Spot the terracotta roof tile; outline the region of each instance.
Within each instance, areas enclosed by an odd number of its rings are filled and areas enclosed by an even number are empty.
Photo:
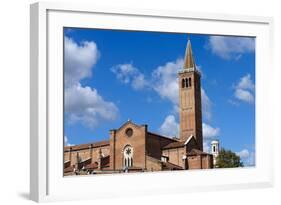
[[[96,162],[89,164],[84,167],[87,169],[97,169],[98,167],[98,163]]]
[[[102,168],[107,167],[111,166],[110,165],[110,156],[109,155],[107,156],[102,158],[101,163]]]
[[[102,157],[101,163],[101,167],[104,168],[109,167],[110,165],[110,157],[109,155],[107,156],[103,158]],[[98,169],[98,162],[94,162],[92,163],[88,164],[84,167],[87,169]]]
[[[163,162],[162,161],[164,170],[183,170],[183,168],[179,166],[169,162]]]
[[[110,145],[109,144],[109,140],[104,140],[106,141],[102,141],[91,143],[83,144],[71,146],[66,146],[64,147],[64,151],[69,151],[71,148],[73,152],[75,150],[89,149],[89,146],[92,146],[92,148],[106,146]]]
[[[151,132],[146,132],[149,134],[147,135],[152,135],[158,137],[167,139],[171,141],[171,142],[175,142],[178,141],[174,139],[169,137],[165,136],[155,133]]]
[[[71,166],[64,168],[64,173],[73,172],[74,168]]]
[[[184,141],[176,141],[174,142],[173,142],[163,147],[163,149],[168,149],[182,147],[186,144],[185,143]]]

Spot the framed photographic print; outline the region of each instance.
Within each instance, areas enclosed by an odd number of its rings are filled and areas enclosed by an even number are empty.
[[[273,180],[272,146],[273,142],[272,125],[268,120],[271,114],[267,108],[271,106],[271,91],[270,73],[272,65],[272,19],[267,17],[257,17],[165,11],[124,9],[120,8],[97,8],[93,5],[74,5],[51,3],[36,3],[31,6],[31,171],[31,199],[37,201],[83,199],[159,193],[170,193],[207,190],[272,186]]]

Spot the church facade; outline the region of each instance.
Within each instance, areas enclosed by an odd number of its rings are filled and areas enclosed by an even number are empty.
[[[202,116],[201,105],[201,74],[196,68],[191,46],[190,40],[188,40],[185,54],[185,58],[183,68],[178,73],[179,95],[179,111],[180,127],[179,138],[170,138],[156,133],[150,132],[148,124],[138,125],[129,120],[123,124],[120,128],[110,130],[109,140],[92,143],[64,147],[64,175],[85,174],[113,173],[132,172],[156,171],[175,170],[202,169],[208,169],[213,168],[213,155],[203,152]]]

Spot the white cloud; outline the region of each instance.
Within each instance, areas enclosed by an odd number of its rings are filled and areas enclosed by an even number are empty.
[[[140,73],[140,74],[134,77],[132,81],[132,87],[136,90],[140,90],[146,87],[147,85],[147,81],[145,79],[144,75]]]
[[[174,62],[169,62],[162,66],[157,67],[152,73],[152,82],[153,88],[163,99],[167,99],[171,101],[174,105],[178,105],[179,92],[178,81],[178,72],[183,66],[183,59],[179,59]]]
[[[236,87],[239,89],[243,89],[254,90],[255,87],[251,79],[251,75],[250,74],[246,74],[246,75],[242,77]]]
[[[130,83],[131,77],[135,75],[135,74],[139,72],[138,71],[132,64],[119,64],[119,65],[112,67],[111,71],[116,74],[117,79],[124,83]]]
[[[203,151],[209,153],[210,153],[211,149],[211,142],[215,137],[217,140],[220,134],[220,128],[216,127],[216,128],[211,126],[211,125],[204,123],[202,123],[203,135]]]
[[[234,106],[239,106],[239,103],[237,101],[230,99],[229,98],[228,103],[229,103]]]
[[[211,108],[212,104],[211,100],[210,100],[205,91],[202,87],[201,89],[201,93],[202,105],[203,118],[204,117],[208,120],[210,120],[212,116]]]
[[[70,144],[68,140],[67,136],[64,136],[64,146],[74,146],[74,144]]]
[[[135,67],[130,63],[131,64],[120,64],[111,68],[111,71],[115,74],[116,74],[117,79],[121,81],[122,83],[127,84],[131,84],[132,88],[136,90],[140,90],[146,87],[148,84],[143,74]]]
[[[128,64],[120,64],[116,66],[112,67],[111,71],[116,74],[117,79],[121,81],[121,82],[125,84],[129,84],[136,90],[140,90],[144,88],[150,88],[156,92],[162,99],[166,99],[171,102],[173,107],[172,110],[173,113],[178,113],[179,109],[179,96],[178,75],[178,71],[182,70],[183,64],[183,60],[184,59],[180,58],[175,61],[168,62],[162,66],[158,66],[152,73],[150,78],[145,78],[144,74],[140,72],[137,68],[132,65],[132,63]],[[210,121],[212,115],[211,110],[212,103],[208,96],[203,88],[201,90],[202,107],[203,117]]]
[[[80,45],[73,41],[71,38],[65,37],[64,48],[65,49],[64,56],[65,62],[64,60],[65,76],[65,86],[67,87],[77,83],[82,79],[87,77],[91,77],[92,73],[92,69],[93,67],[96,63],[100,55],[96,44],[92,40],[91,42],[87,41],[82,42]]]
[[[162,124],[159,129],[160,134],[171,137],[177,136],[178,138],[179,134],[179,124],[176,120],[175,116],[173,115],[168,115]],[[202,124],[203,132],[203,151],[209,153],[210,151],[210,143],[212,139],[219,136],[220,132],[220,130],[219,128],[215,128],[205,123]]]
[[[102,120],[111,121],[117,119],[118,109],[114,103],[105,101],[98,93],[96,89],[87,86],[83,88],[79,83],[65,89],[65,111],[67,114],[70,123],[81,122],[89,127],[95,127]]]
[[[175,116],[173,115],[168,115],[165,119],[161,126],[160,125],[159,132],[162,134],[166,136],[172,137],[177,136],[178,138],[179,134],[179,124],[176,120]],[[203,149],[205,152],[209,152],[210,150],[210,144],[211,140],[218,137],[220,133],[220,129],[219,128],[215,128],[210,125],[206,124],[207,123],[202,123],[203,135]]]
[[[80,83],[80,80],[85,79],[83,78],[91,77],[93,68],[97,61],[99,56],[99,52],[95,42],[91,41],[92,42],[85,41],[80,44],[77,43],[70,38],[65,37],[65,62],[64,66],[65,70],[65,89],[64,93],[65,97],[65,111],[68,122],[73,123],[79,122],[89,127],[94,127],[98,125],[101,121],[110,121],[116,119],[118,113],[118,109],[114,103],[106,101],[99,95],[97,90],[88,86],[83,87]]]
[[[213,53],[226,60],[233,59],[237,60],[241,58],[242,54],[252,52],[255,50],[255,40],[254,38],[240,37],[217,36],[211,36],[208,41],[208,43],[207,47],[209,47]]]
[[[203,151],[207,153],[210,153],[210,140],[207,140],[203,139]]]
[[[254,166],[255,164],[255,152],[253,151],[249,151],[248,149],[244,149],[238,152],[235,153],[239,156],[240,156],[241,161],[243,162],[244,166]]]
[[[121,81],[122,83],[126,84],[130,84],[134,89],[138,90],[142,89],[146,87],[151,88],[158,93],[161,98],[167,99],[177,106],[178,102],[178,83],[177,78],[178,74],[177,74],[180,69],[182,69],[183,63],[183,59],[179,59],[174,62],[169,62],[162,66],[157,67],[152,73],[149,80],[146,79],[143,73],[142,73],[135,67],[131,64],[120,64],[112,68],[111,71],[116,74],[117,79]]]
[[[208,124],[204,123],[202,123],[203,134],[203,138],[206,139],[211,139],[215,137],[218,137],[220,133],[220,129],[219,128],[215,128]]]
[[[256,152],[252,151],[247,159],[248,160],[244,162],[246,166],[255,166],[255,153]]]
[[[245,102],[252,103],[254,100],[253,94],[250,92],[246,90],[240,89],[236,89],[234,94],[236,98]]]
[[[246,149],[241,150],[240,152],[236,152],[237,155],[241,157],[239,158],[244,158],[242,159],[248,158],[250,154],[248,150]]]
[[[174,115],[168,115],[165,119],[163,123],[162,124],[159,129],[160,133],[166,136],[172,137],[177,136],[178,136],[179,130],[179,124],[177,123]]]
[[[157,67],[151,74],[151,78],[147,80],[143,74],[135,67],[131,64],[120,64],[112,68],[111,71],[116,74],[117,79],[121,81],[122,83],[126,84],[130,84],[135,90],[139,90],[145,88],[145,87],[150,88],[157,92],[162,99],[167,99],[177,106],[178,104],[178,80],[177,82],[178,74],[178,70],[182,69],[183,63],[183,59],[179,59],[174,62],[169,62],[162,66]]]
[[[255,87],[251,79],[251,75],[250,74],[246,74],[248,75],[243,76],[235,86],[235,90],[234,95],[236,99],[249,103],[253,103],[254,101],[254,89]]]
[[[153,88],[162,98],[167,99],[173,103],[173,110],[178,112],[179,96],[178,75],[178,71],[182,69],[183,63],[183,59],[179,59],[174,62],[169,62],[164,65],[165,66],[160,66],[156,69],[153,71],[152,76],[153,76],[152,81]],[[203,116],[207,118],[206,119],[210,120],[211,118],[211,107],[212,103],[208,96],[207,95],[204,89],[202,87],[201,92],[202,106]]]
[[[220,133],[220,128],[216,128],[211,126],[211,125],[204,123],[202,123],[203,135],[203,148],[204,152],[210,153],[210,149],[211,141],[215,138],[217,139],[219,137]]]
[[[179,59],[174,62],[169,62],[164,65],[165,66],[160,66],[152,72],[152,81],[151,85],[153,85],[153,89],[164,99],[167,99],[173,103],[173,112],[178,112],[179,108],[179,94],[178,75],[178,71],[182,70],[183,63],[183,59]],[[207,119],[210,120],[212,115],[211,112],[211,107],[212,103],[211,101],[207,95],[204,89],[202,87],[201,91],[202,107],[203,116]]]

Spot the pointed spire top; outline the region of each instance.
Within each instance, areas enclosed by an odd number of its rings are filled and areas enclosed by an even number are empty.
[[[190,40],[190,36],[188,33],[188,40],[186,48],[185,56],[184,65],[184,69],[189,69],[191,68],[196,69],[195,63],[192,52],[191,44]]]

